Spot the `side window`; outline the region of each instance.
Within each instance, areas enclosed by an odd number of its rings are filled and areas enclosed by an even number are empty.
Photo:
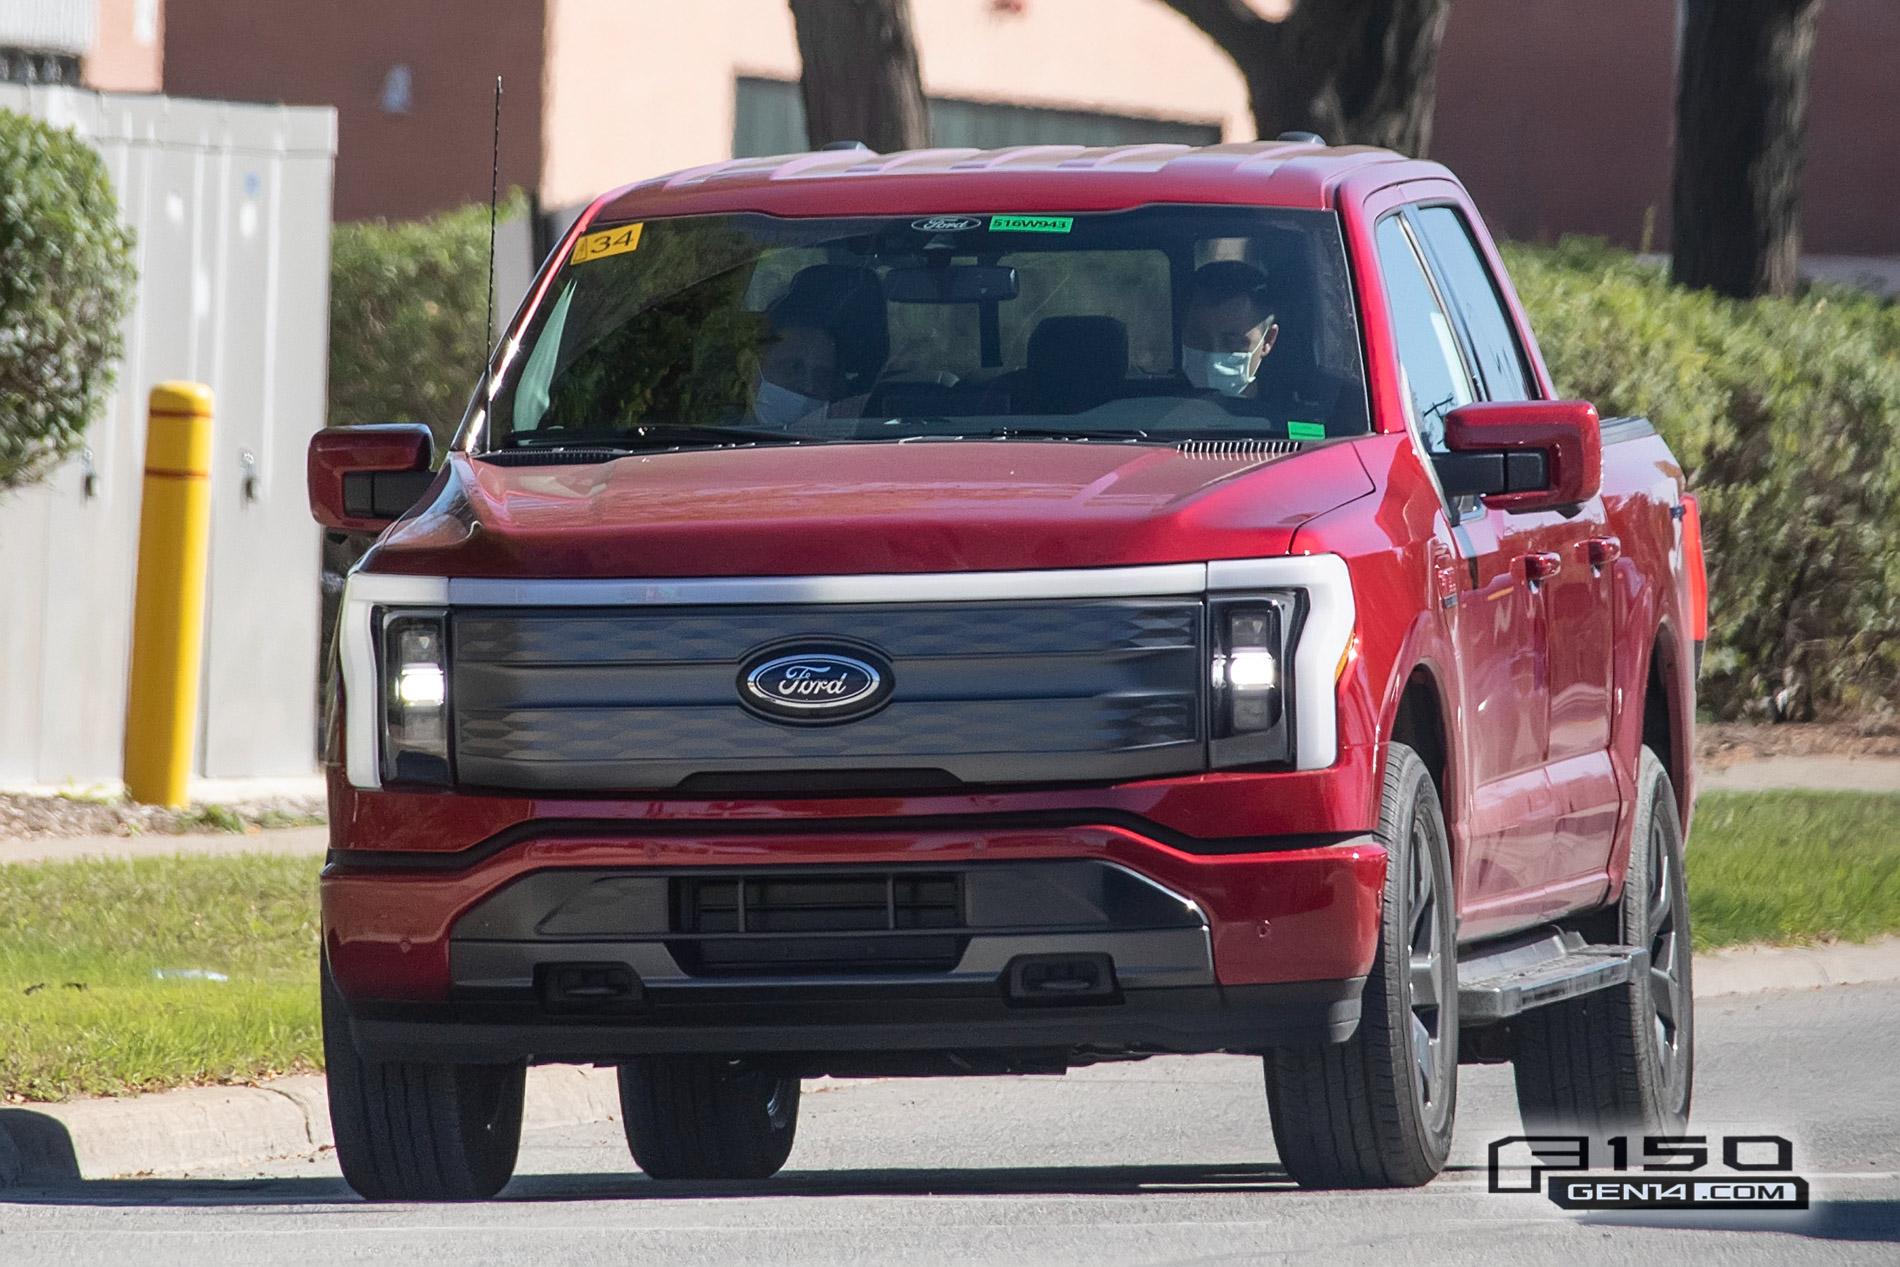
[[[1486,262],[1480,256],[1462,215],[1452,207],[1438,206],[1420,210],[1419,219],[1424,238],[1449,289],[1449,297],[1466,326],[1490,400],[1516,401],[1533,399],[1536,395],[1522,349]]]
[[[1424,267],[1398,215],[1384,219],[1376,229],[1377,247],[1412,419],[1429,453],[1445,453],[1443,416],[1475,398],[1473,388],[1459,352],[1453,328],[1428,279]]]

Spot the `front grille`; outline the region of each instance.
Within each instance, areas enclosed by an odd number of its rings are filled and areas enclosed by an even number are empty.
[[[869,971],[946,971],[955,966],[968,940],[954,931],[964,927],[961,877],[953,873],[900,874],[887,873],[777,877],[683,877],[672,880],[673,936],[666,945],[684,970],[696,976],[847,973]]]
[[[686,781],[720,775],[721,786],[743,793],[747,777],[781,789],[800,772],[822,773],[828,788],[861,775],[869,786],[890,786],[890,774],[923,772],[932,784],[1130,779],[1202,768],[1205,760],[1203,606],[1197,598],[1086,601],[574,609],[466,608],[455,611],[451,628],[456,770],[462,784],[501,789],[599,791],[675,788]],[[758,716],[740,703],[739,668],[767,647],[835,644],[868,648],[888,662],[894,687],[886,704],[870,715],[832,725],[790,725]]]

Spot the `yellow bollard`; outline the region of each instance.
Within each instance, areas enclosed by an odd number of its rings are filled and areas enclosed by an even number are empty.
[[[185,806],[193,749],[199,687],[208,545],[214,395],[207,386],[186,382],[170,382],[157,385],[150,394],[123,768],[127,794],[138,802],[177,807]]]

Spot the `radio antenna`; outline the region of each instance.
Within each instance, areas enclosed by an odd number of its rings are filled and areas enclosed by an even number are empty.
[[[492,366],[494,346],[495,268],[499,185],[499,154],[503,89],[502,76],[498,74],[495,79],[493,118],[493,136],[491,152],[490,229],[488,245],[487,276],[487,299],[485,313],[484,363],[482,373],[484,409],[492,395]]]

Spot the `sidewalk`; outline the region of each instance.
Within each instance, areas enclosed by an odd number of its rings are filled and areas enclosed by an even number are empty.
[[[1775,790],[1837,791],[1900,794],[1900,758],[1885,757],[1817,756],[1777,756],[1736,763],[1700,774],[1698,790],[1752,792]]]
[[[226,855],[258,852],[320,856],[328,849],[328,826],[314,826],[241,833],[193,834],[176,835],[150,834],[136,836],[102,835],[79,837],[38,837],[0,841],[0,865],[86,858],[130,858],[184,855]]]

